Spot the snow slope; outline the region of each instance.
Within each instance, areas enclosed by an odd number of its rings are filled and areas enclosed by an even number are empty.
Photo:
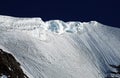
[[[109,64],[118,65],[120,64],[120,29],[103,25],[95,21],[80,23],[82,22],[65,22],[58,20],[53,20],[47,21],[45,22],[40,19],[42,18],[18,18],[6,16],[0,16],[0,48],[3,48],[14,55],[21,64],[22,68],[23,68],[25,73],[31,78],[103,78],[109,75],[109,71],[111,70],[115,71],[109,65]]]

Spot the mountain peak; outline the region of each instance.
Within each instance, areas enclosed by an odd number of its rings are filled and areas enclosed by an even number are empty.
[[[46,38],[46,34],[47,32],[51,32],[56,34],[71,33],[79,33],[77,32],[82,33],[86,31],[85,27],[86,28],[88,26],[98,26],[98,22],[96,21],[84,22],[74,21],[66,22],[59,20],[53,20],[45,21],[45,22],[40,18],[22,18],[16,17],[6,16],[2,16],[1,14],[0,19],[0,25],[1,29],[0,30],[3,31],[18,31],[26,33],[35,37],[37,37],[41,39],[41,40],[45,40]]]

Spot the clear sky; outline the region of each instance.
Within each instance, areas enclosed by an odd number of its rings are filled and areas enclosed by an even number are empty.
[[[118,27],[120,27],[119,22],[120,24],[120,0],[1,0],[0,3],[0,15],[8,15],[18,17],[41,17],[44,21],[54,19],[59,19],[65,21],[88,21],[95,20],[104,24],[113,26]]]

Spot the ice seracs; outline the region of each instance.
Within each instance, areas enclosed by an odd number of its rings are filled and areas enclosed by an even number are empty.
[[[21,65],[22,69],[24,69],[25,74],[29,76],[31,78],[101,78],[110,77],[111,75],[110,71],[116,72],[110,66],[110,65],[114,65],[118,66],[120,63],[120,38],[119,33],[120,35],[120,29],[104,25],[99,23],[95,21],[87,22],[78,22],[80,21],[74,22],[76,21],[65,22],[58,20],[43,21],[39,18],[19,18],[4,16],[0,16],[0,48],[14,55],[17,59],[17,60]]]
[[[62,34],[67,32],[68,33],[78,33],[78,32],[82,33],[85,29],[84,29],[86,25],[87,24],[91,24],[88,22],[82,22],[84,23],[78,22],[65,22],[58,20],[52,20],[44,22],[41,18],[18,18],[7,16],[0,16],[0,25],[1,29],[0,30],[3,31],[16,31],[25,33],[32,36],[40,39],[41,40],[46,40],[46,36],[47,32],[51,31],[53,33],[58,34]],[[93,24],[91,25],[95,25],[98,23],[94,21],[90,22]]]

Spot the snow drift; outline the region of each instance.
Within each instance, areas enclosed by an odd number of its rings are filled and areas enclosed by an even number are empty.
[[[0,16],[0,48],[5,50],[13,54],[17,60],[18,60],[27,76],[29,76],[29,78],[104,78],[109,75],[110,75],[109,71],[115,71],[114,69],[109,66],[109,64],[118,65],[120,64],[120,29],[112,27],[106,26],[95,21],[80,23],[82,22],[65,22],[58,20],[52,20],[44,22],[41,18],[18,18],[6,16]]]

